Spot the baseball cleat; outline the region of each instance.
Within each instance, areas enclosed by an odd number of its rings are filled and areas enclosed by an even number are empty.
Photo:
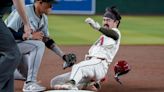
[[[46,88],[42,86],[35,82],[28,82],[30,83],[25,83],[23,87],[23,92],[38,92],[46,90]]]

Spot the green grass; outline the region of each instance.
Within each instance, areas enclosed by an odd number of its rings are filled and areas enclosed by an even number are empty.
[[[100,34],[101,33],[97,32],[88,26],[84,21],[86,17],[82,16],[63,16],[59,15],[57,16],[49,16],[49,27],[50,35],[57,43],[62,44],[74,44],[78,45],[83,44],[92,44],[97,38]]]
[[[56,42],[56,43],[64,45],[79,45],[83,44],[86,45],[94,43],[97,39],[99,37],[100,33],[94,30],[88,25],[84,22],[85,18],[90,17],[94,19],[100,23],[101,25],[102,21],[102,16],[87,16],[63,15],[49,15],[49,29],[50,35]],[[157,44],[164,45],[164,16],[122,16],[121,24],[120,26],[120,30],[122,35],[121,44],[128,45],[147,45],[151,44],[153,45]]]
[[[122,23],[120,28],[122,33],[122,44],[164,44],[164,17],[160,16],[123,16],[123,18]]]

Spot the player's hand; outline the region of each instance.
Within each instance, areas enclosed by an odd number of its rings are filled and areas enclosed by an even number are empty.
[[[97,30],[99,30],[101,27],[98,22],[95,22],[92,18],[88,18],[84,21],[89,24],[90,24],[91,27]]]
[[[32,33],[34,41],[35,40],[42,40],[44,35],[43,32],[39,31],[38,32],[34,32]]]
[[[30,26],[31,25],[25,24],[24,27],[24,33],[22,38],[25,40],[28,40],[32,38],[32,33],[31,35],[32,30]]]
[[[24,33],[22,38],[24,39],[22,40],[29,40],[33,38],[32,34],[26,33]]]

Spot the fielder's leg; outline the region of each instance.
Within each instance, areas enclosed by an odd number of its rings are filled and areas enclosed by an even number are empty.
[[[39,69],[42,59],[44,53],[45,47],[44,43],[42,41],[34,40],[26,40],[28,41],[24,41],[18,44],[20,51],[21,49],[22,54],[26,54],[27,58],[23,58],[27,60],[23,60],[23,61],[27,62],[25,64],[27,67],[28,71],[26,71],[27,73],[25,76],[27,75],[27,78],[25,83],[24,84],[23,91],[41,91],[45,90],[45,87],[42,86],[37,83],[37,76]],[[24,73],[23,71],[22,74]],[[21,66],[23,66],[22,64]],[[20,70],[22,70],[21,68]]]

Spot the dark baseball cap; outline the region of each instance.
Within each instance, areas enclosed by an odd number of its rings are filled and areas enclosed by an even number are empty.
[[[55,0],[42,0],[42,2],[44,2],[53,3],[53,4],[58,2]]]

